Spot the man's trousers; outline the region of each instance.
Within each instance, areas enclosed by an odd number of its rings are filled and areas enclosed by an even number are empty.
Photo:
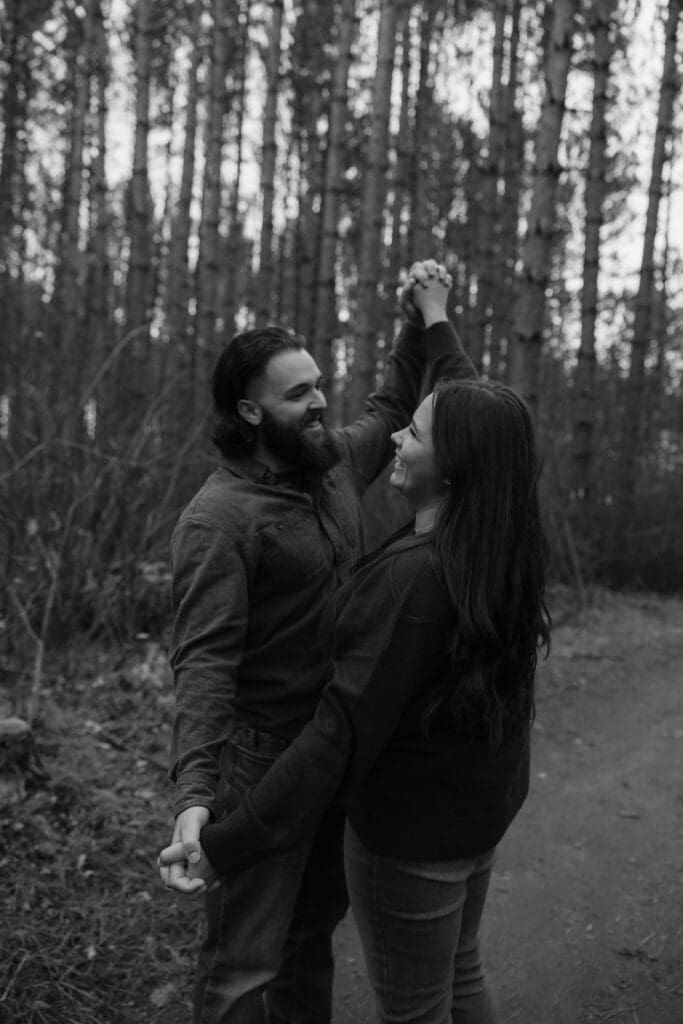
[[[348,907],[343,864],[344,814],[336,801],[327,811],[318,828],[286,850],[269,855],[235,877],[226,880],[206,896],[207,934],[200,952],[195,991],[194,1024],[325,1024],[331,1020],[333,965],[331,936]],[[256,784],[286,745],[285,741],[243,726],[234,731],[225,753],[219,799],[219,815],[229,814],[237,805],[246,789]]]

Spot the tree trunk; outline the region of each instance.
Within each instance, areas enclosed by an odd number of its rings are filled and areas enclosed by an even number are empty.
[[[201,219],[199,231],[199,250],[197,266],[197,307],[196,328],[197,374],[195,382],[195,400],[198,408],[204,402],[210,375],[216,355],[215,335],[217,314],[220,243],[219,227],[221,218],[222,178],[221,174],[225,134],[224,130],[227,101],[226,77],[228,65],[228,43],[230,28],[229,0],[213,0],[213,46],[207,121]]]
[[[3,57],[7,67],[0,107],[2,114],[3,133],[0,172],[0,272],[3,276],[7,272],[12,246],[12,234],[19,219],[17,202],[21,189],[17,186],[23,177],[23,154],[20,139],[21,130],[26,121],[30,89],[30,59],[32,47],[31,35],[24,23],[19,0],[6,0],[6,36],[3,42]],[[4,308],[7,297],[3,288],[0,292],[0,302]]]
[[[130,197],[130,260],[127,287],[127,327],[130,332],[147,323],[151,297],[149,293],[151,242],[151,205],[148,166],[148,152],[151,58],[150,0],[137,0],[135,32],[136,102],[135,137]],[[146,344],[136,347],[140,354],[146,351]]]
[[[80,218],[84,187],[84,153],[86,122],[90,102],[92,49],[99,4],[96,0],[89,0],[82,22],[77,29],[81,34],[80,44],[74,56],[73,79],[73,96],[68,127],[69,151],[65,167],[59,261],[56,271],[54,306],[55,337],[52,392],[53,408],[62,410],[61,420],[67,436],[74,441],[83,422],[78,402],[82,390],[85,353],[82,329],[85,313],[83,302],[86,266],[80,242]],[[60,393],[66,387],[67,393]]]
[[[388,161],[389,125],[396,36],[399,12],[396,0],[381,0],[377,63],[373,92],[371,131],[363,187],[358,282],[352,388],[351,392],[352,410],[359,410],[375,384],[378,313],[378,283],[380,279],[382,244],[382,234]]]
[[[420,44],[419,75],[415,106],[413,130],[413,149],[409,176],[410,214],[406,243],[408,263],[431,256],[431,234],[432,228],[428,215],[428,191],[427,184],[431,161],[425,142],[428,137],[429,122],[432,116],[433,88],[430,73],[430,54],[434,39],[438,5],[435,0],[428,0],[420,13]]]
[[[276,136],[277,108],[280,78],[280,68],[283,13],[283,0],[274,0],[271,4],[271,23],[266,71],[267,81],[267,92],[263,120],[261,184],[262,198],[262,222],[260,240],[260,255],[256,307],[256,320],[258,324],[265,324],[271,319],[272,299],[274,288],[273,219],[275,171],[277,153]]]
[[[6,34],[2,41],[3,51],[3,62],[6,68],[0,105],[3,129],[2,148],[0,168],[0,273],[6,269],[8,237],[17,223],[17,201],[22,191],[24,150],[19,137],[26,122],[29,103],[33,89],[30,63],[33,50],[32,34],[45,21],[54,0],[35,0],[30,6],[20,0],[5,0],[5,16]]]
[[[468,353],[478,371],[482,370],[490,326],[494,285],[494,235],[500,231],[500,208],[498,184],[503,172],[505,133],[505,95],[503,87],[503,68],[505,57],[505,31],[507,16],[508,0],[496,0],[494,11],[493,68],[490,95],[488,148],[479,179],[480,187],[477,198],[478,228],[475,243],[474,267],[477,278],[476,299],[473,318],[473,329],[468,336]]]
[[[608,87],[614,46],[611,36],[616,0],[600,0],[592,9],[589,23],[594,37],[593,73],[594,77],[593,108],[590,132],[590,145],[585,193],[586,218],[581,305],[581,338],[575,377],[573,413],[572,471],[571,476],[572,490],[577,498],[588,506],[591,494],[595,405],[594,387],[595,381],[595,328],[598,305],[598,280],[600,249],[600,233],[604,220],[604,201],[606,196]]]
[[[674,192],[672,188],[673,156],[665,168],[665,179],[663,183],[663,196],[665,203],[662,231],[663,237],[660,271],[653,283],[652,337],[654,350],[652,368],[646,384],[642,430],[642,449],[655,454],[659,449],[657,433],[662,414],[663,399],[667,380],[667,353],[669,349],[669,329],[675,314],[671,303],[670,284],[675,279],[676,249],[671,246],[672,215],[674,208]]]
[[[324,154],[319,135],[320,120],[329,113],[329,104],[324,100],[331,87],[331,67],[326,48],[330,39],[330,28],[326,21],[321,21],[319,0],[301,0],[290,56],[290,78],[293,95],[292,110],[292,131],[297,170],[295,186],[288,194],[296,195],[298,214],[295,221],[296,313],[293,326],[311,342],[315,321],[315,305],[317,297],[317,277],[320,254],[321,210],[324,187]],[[334,8],[330,13],[334,18]]]
[[[520,34],[521,0],[512,0],[511,23],[509,42],[509,71],[504,93],[504,109],[505,131],[503,143],[503,186],[500,204],[500,230],[495,233],[493,239],[494,285],[493,289],[491,333],[489,345],[489,377],[499,380],[510,363],[506,359],[511,331],[514,271],[518,251],[519,231],[519,207],[524,150],[524,135],[521,112],[518,108],[517,98]]]
[[[333,67],[332,88],[329,117],[321,217],[321,231],[313,337],[313,354],[324,378],[329,381],[332,376],[332,343],[338,328],[335,292],[339,210],[343,184],[344,150],[346,131],[348,76],[353,42],[357,28],[356,9],[357,0],[343,0],[338,8],[338,20]]]
[[[248,37],[250,18],[250,0],[240,0],[238,44],[234,62],[236,70],[237,84],[233,106],[236,122],[234,134],[235,156],[235,174],[229,204],[229,228],[225,246],[226,258],[225,262],[226,270],[223,281],[222,302],[225,341],[233,336],[235,329],[235,317],[238,306],[240,291],[245,276],[243,258],[245,247],[239,203],[243,160],[243,145],[247,75]]]
[[[135,78],[136,82],[135,133],[132,175],[129,192],[128,234],[130,247],[126,288],[126,329],[129,340],[126,350],[118,361],[117,374],[117,398],[122,414],[122,421],[138,425],[150,400],[149,371],[149,320],[154,298],[150,295],[151,266],[152,203],[150,191],[148,165],[148,146],[150,110],[151,47],[150,0],[137,0],[135,11]]]
[[[2,357],[0,361],[0,395],[7,403],[7,441],[13,450],[20,450],[24,433],[22,397],[28,379],[23,367],[31,365],[24,345],[23,332],[23,293],[25,286],[20,255],[26,239],[22,221],[25,204],[26,184],[25,163],[28,151],[28,135],[24,130],[33,89],[31,62],[33,50],[32,33],[44,20],[49,12],[50,0],[37,2],[29,8],[19,0],[6,0],[4,24],[7,28],[2,43],[4,72],[2,94],[0,100],[0,115],[3,127],[0,172],[0,322],[3,336]],[[44,380],[35,378],[36,366],[31,367],[30,379],[33,386],[42,386]]]
[[[384,335],[387,340],[393,338],[400,315],[397,289],[401,268],[408,269],[412,261],[407,250],[407,220],[410,215],[408,204],[408,187],[411,150],[411,109],[410,78],[412,58],[411,33],[411,5],[407,4],[404,11],[400,28],[401,44],[401,96],[398,129],[393,141],[395,160],[391,186],[391,236],[388,243],[385,273],[385,324]]]
[[[318,218],[313,205],[315,197],[321,195],[322,186],[320,180],[316,181],[313,177],[320,168],[315,161],[311,162],[312,153],[308,141],[299,134],[298,145],[299,160],[296,190],[289,193],[297,195],[298,215],[294,224],[295,240],[295,266],[296,270],[295,291],[295,316],[292,323],[295,329],[310,341],[313,314],[316,244],[318,233],[317,226]],[[304,168],[310,173],[304,177]]]
[[[511,336],[511,384],[528,402],[534,415],[538,411],[540,375],[540,358],[546,307],[546,291],[550,277],[549,270],[554,240],[556,188],[560,173],[558,151],[565,105],[565,97],[577,11],[576,0],[556,0],[552,5],[552,18],[545,56],[545,92],[537,134],[534,183],[526,237],[522,249],[522,278],[518,295],[513,308]]]
[[[87,259],[88,268],[86,336],[90,352],[86,364],[93,370],[98,370],[111,351],[112,331],[108,330],[109,316],[110,270],[108,248],[109,219],[107,209],[106,155],[107,93],[109,70],[108,37],[102,21],[99,9],[94,49],[97,60],[95,87],[96,106],[95,113],[95,152],[92,160],[89,181],[89,195],[90,221]],[[108,387],[102,387],[97,395],[85,395],[86,400],[95,400],[95,423],[97,433],[104,438],[109,434],[105,428]]]
[[[631,352],[631,360],[627,384],[619,470],[617,516],[622,525],[628,523],[636,484],[646,379],[645,362],[651,336],[654,269],[654,251],[665,164],[668,158],[667,147],[673,131],[673,115],[675,100],[680,84],[677,68],[677,34],[681,8],[681,0],[669,0],[665,37],[665,48],[654,147],[653,151],[639,285],[636,299]]]
[[[190,276],[188,250],[192,224],[191,211],[195,174],[195,156],[197,140],[197,117],[199,102],[199,70],[203,55],[203,44],[201,38],[201,22],[205,7],[203,0],[195,0],[190,41],[191,52],[187,86],[187,99],[181,175],[178,199],[170,237],[165,295],[166,301],[168,360],[168,372],[179,398],[179,408],[174,411],[174,417],[183,424],[191,422],[193,417],[195,365],[194,350],[194,337],[190,335],[189,301],[190,297]]]

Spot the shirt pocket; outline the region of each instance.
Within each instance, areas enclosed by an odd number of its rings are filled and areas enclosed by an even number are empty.
[[[289,594],[293,590],[307,589],[332,571],[333,559],[332,547],[314,515],[296,510],[269,524],[260,531],[261,555],[259,562],[258,580],[269,594]]]

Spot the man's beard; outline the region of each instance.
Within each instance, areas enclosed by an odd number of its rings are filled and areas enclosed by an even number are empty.
[[[282,424],[266,409],[262,407],[261,437],[268,450],[293,467],[302,471],[321,475],[339,462],[340,456],[332,434],[323,422],[321,415],[308,413],[298,424]],[[308,433],[307,424],[315,421],[321,422],[322,430],[312,435]]]

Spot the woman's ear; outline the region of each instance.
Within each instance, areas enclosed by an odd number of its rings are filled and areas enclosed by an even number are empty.
[[[244,420],[253,426],[257,426],[261,423],[262,417],[262,409],[257,403],[247,399],[240,399],[237,404],[238,413],[242,416]]]

